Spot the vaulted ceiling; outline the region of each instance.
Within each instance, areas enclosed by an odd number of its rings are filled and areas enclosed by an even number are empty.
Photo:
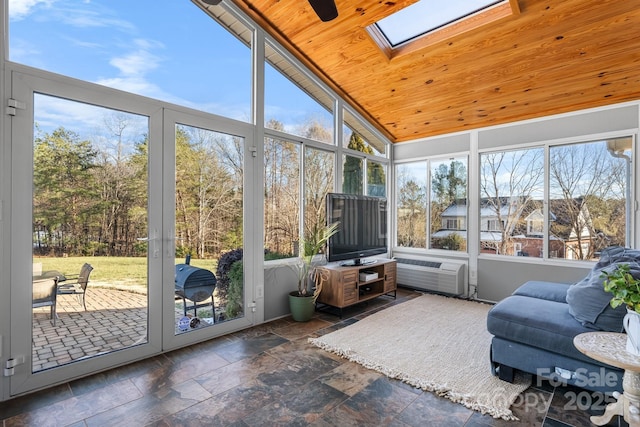
[[[510,0],[514,13],[490,23],[473,25],[460,34],[444,33],[438,38],[414,43],[395,51],[382,49],[366,28],[375,22],[411,4],[415,0],[336,0],[339,16],[331,21],[322,23],[306,0],[232,0],[325,81],[392,141],[399,142],[621,102],[640,99],[640,0]]]

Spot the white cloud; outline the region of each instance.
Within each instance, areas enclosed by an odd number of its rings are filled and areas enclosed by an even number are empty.
[[[36,106],[35,110],[37,123],[40,128],[49,133],[58,127],[62,127],[82,133],[78,125],[80,123],[86,127],[94,127],[101,123],[105,113],[105,109],[81,103],[44,95],[38,95],[36,98]]]
[[[134,51],[120,57],[116,57],[110,60],[110,64],[118,69],[123,76],[144,76],[150,71],[158,68],[161,61],[160,57],[150,52],[150,50],[156,47],[162,47],[161,43],[156,43],[146,40],[138,39],[133,42],[137,49]]]
[[[69,41],[70,44],[79,47],[77,48],[92,49],[102,49],[104,48],[104,44],[102,43],[87,41],[75,38],[73,38],[65,36],[64,39]]]
[[[8,4],[9,8],[9,16],[10,20],[20,20],[31,14],[34,9],[39,5],[43,5],[49,9],[54,2],[54,0],[9,0]]]
[[[89,9],[85,6],[63,8],[59,8],[60,13],[59,17],[64,23],[77,28],[107,28],[131,31],[135,30],[135,26],[129,21],[112,16],[113,13],[107,9],[98,7],[97,5],[93,5]]]
[[[9,0],[9,14],[10,20],[16,21],[21,20],[35,13],[40,9],[47,9],[46,13],[40,13],[37,19],[44,20],[55,20],[68,25],[78,28],[107,28],[118,29],[130,32],[136,30],[133,24],[128,21],[114,16],[114,11],[95,3],[92,4],[89,0],[85,0],[80,4],[74,1],[58,0]]]
[[[97,84],[145,96],[156,98],[167,98],[163,91],[158,86],[139,76],[127,76],[125,77],[117,77],[100,79],[96,81]]]
[[[95,82],[99,84],[142,95],[152,97],[166,98],[168,96],[155,84],[150,82],[146,77],[150,72],[158,68],[162,61],[161,57],[150,51],[156,48],[162,49],[164,47],[161,43],[142,39],[137,39],[132,42],[134,50],[112,58],[108,63],[118,70],[118,76],[114,77],[104,77]]]

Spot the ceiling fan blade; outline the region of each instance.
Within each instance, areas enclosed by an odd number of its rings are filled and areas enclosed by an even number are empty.
[[[335,0],[308,0],[314,10],[320,19],[324,22],[330,21],[334,19],[338,16],[338,12],[336,7]]]

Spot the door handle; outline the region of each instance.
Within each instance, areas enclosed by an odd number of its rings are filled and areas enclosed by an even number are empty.
[[[152,255],[153,258],[157,258],[159,254],[158,243],[157,244],[158,237],[157,239],[158,234],[157,229],[154,229],[153,233],[153,237],[148,237],[150,236],[136,239],[139,241],[145,241],[151,244],[147,247]]]

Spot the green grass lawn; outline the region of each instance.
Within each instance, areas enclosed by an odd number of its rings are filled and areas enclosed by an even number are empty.
[[[140,257],[62,257],[58,258],[46,257],[34,257],[33,263],[42,263],[42,271],[55,270],[62,272],[64,275],[78,274],[83,264],[87,263],[91,264],[94,268],[90,276],[90,282],[97,282],[103,284],[108,284],[119,287],[146,287],[147,281],[147,259]],[[191,259],[191,265],[213,271],[215,273],[217,262],[216,260],[209,260]],[[184,258],[176,259],[176,263],[184,263]]]

